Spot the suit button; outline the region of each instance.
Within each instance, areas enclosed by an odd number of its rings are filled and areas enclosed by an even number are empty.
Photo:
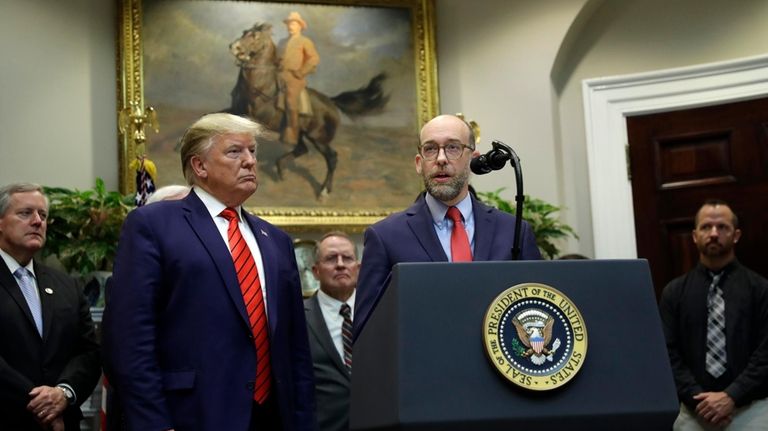
[[[252,382],[250,382],[246,384],[246,389],[250,391],[253,391],[254,389],[254,383]]]

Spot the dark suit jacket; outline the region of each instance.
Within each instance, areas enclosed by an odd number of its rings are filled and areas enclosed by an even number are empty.
[[[88,398],[101,375],[99,349],[89,307],[81,288],[71,277],[35,262],[34,266],[41,302],[43,321],[43,338],[39,336],[26,301],[16,281],[4,261],[0,260],[0,430],[41,430],[33,416],[25,409],[30,399],[28,393],[35,387],[43,385],[54,386],[60,383],[67,383],[75,390],[79,405]],[[66,429],[78,430],[82,414],[78,406],[70,406],[65,410],[64,417]],[[50,289],[52,294],[46,293],[46,289]]]
[[[314,368],[318,424],[321,431],[347,431],[349,427],[350,389],[350,376],[332,340],[321,310],[316,294],[304,301],[304,307],[309,331],[309,342]]]
[[[248,430],[254,401],[252,397],[256,366],[254,342],[231,254],[204,205],[194,191],[182,200],[155,203],[132,211],[125,221],[119,243],[110,298],[105,310],[103,326],[104,337],[105,371],[121,398],[129,429],[143,431],[170,429],[185,430]],[[245,218],[258,242],[264,264],[270,337],[270,353],[272,376],[272,396],[277,403],[284,430],[314,430],[314,387],[299,278],[291,239],[283,232],[263,220],[246,214]]]
[[[354,338],[358,336],[379,298],[388,284],[391,269],[396,263],[407,262],[447,262],[448,258],[444,252],[434,228],[432,217],[424,197],[422,195],[414,204],[405,211],[393,214],[371,226],[365,231],[362,264],[358,281],[355,301]],[[473,198],[474,232],[474,248],[473,261],[494,261],[511,260],[516,217],[487,206]],[[541,256],[532,231],[529,225],[523,220],[521,227],[521,260],[539,260]]]

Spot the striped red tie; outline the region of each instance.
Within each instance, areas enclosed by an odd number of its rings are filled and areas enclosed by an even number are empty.
[[[453,220],[453,226],[450,247],[451,245],[452,262],[472,262],[472,254],[468,237],[462,221],[462,217],[460,212],[457,207],[451,206],[447,212],[447,216]]]
[[[264,403],[269,395],[271,383],[271,370],[269,356],[268,322],[266,318],[265,305],[257,268],[253,257],[242,235],[238,225],[238,216],[234,209],[228,207],[219,214],[230,222],[227,230],[229,246],[233,259],[255,343],[257,363],[256,378],[253,396],[254,400],[260,404]]]

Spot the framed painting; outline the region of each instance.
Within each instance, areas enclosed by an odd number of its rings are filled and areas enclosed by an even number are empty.
[[[124,194],[136,190],[135,160],[146,156],[157,168],[157,186],[184,183],[177,143],[186,128],[205,113],[228,112],[253,118],[275,132],[272,138],[258,142],[259,189],[246,204],[252,212],[291,231],[318,230],[340,228],[355,232],[392,212],[406,208],[423,188],[413,166],[420,127],[437,113],[438,100],[434,36],[433,0],[354,0],[282,2],[199,0],[121,0],[118,104],[120,112],[120,184]],[[297,32],[303,40],[303,55],[294,55]],[[160,129],[156,134],[149,127],[156,114]]]

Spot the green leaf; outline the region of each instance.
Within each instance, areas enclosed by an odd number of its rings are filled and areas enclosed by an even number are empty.
[[[563,208],[551,204],[545,201],[525,195],[522,215],[524,220],[530,225],[535,235],[537,244],[543,256],[549,259],[553,259],[560,255],[560,251],[553,241],[569,237],[579,238],[572,227],[560,221],[556,214]],[[504,188],[489,192],[477,192],[479,199],[486,204],[502,211],[515,215],[515,208],[514,201],[508,201],[500,196]]]

